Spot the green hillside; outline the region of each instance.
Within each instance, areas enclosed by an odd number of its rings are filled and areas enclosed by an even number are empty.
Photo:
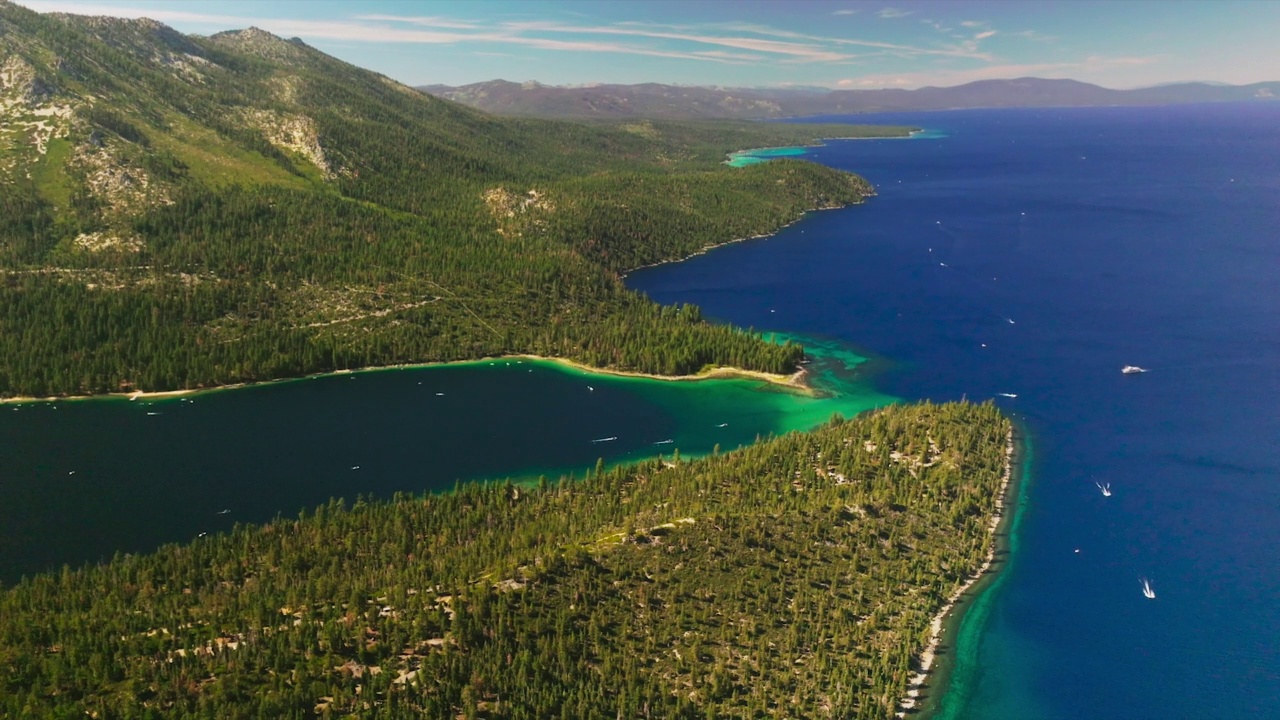
[[[977,571],[992,546],[990,527],[1006,468],[1005,442],[1011,427],[992,405],[924,405],[897,407],[692,462],[655,460],[577,480],[526,487],[499,484],[462,486],[453,494],[323,506],[310,513],[84,569],[38,576],[0,593],[0,714],[7,717],[188,718],[646,718],[890,718],[929,635],[930,621],[965,578]]]
[[[721,164],[726,153],[740,148],[805,143],[820,137],[905,133],[905,128],[729,124],[590,124],[499,118],[429,96],[291,41],[255,29],[189,37],[152,21],[37,14],[0,0],[0,283],[0,396],[159,390],[227,384],[362,366],[459,359],[515,352],[561,356],[612,367],[667,373],[693,372],[712,364],[786,373],[802,352],[703,321],[695,309],[662,309],[623,287],[618,274],[641,265],[680,257],[712,244],[775,230],[808,209],[860,202],[872,189],[858,177],[808,163],[779,161],[736,170]]]

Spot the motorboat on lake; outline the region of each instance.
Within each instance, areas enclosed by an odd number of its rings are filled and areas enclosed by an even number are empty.
[[[1149,371],[1139,366],[1127,365],[1122,368],[1121,372],[1124,374],[1138,374],[1147,372]]]

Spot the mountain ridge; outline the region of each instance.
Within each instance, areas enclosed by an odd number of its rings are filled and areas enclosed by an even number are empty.
[[[647,83],[631,85],[604,84],[586,87],[565,87],[497,80],[460,86],[428,85],[417,87],[424,92],[499,114],[564,118],[609,118],[648,117],[674,119],[702,118],[773,119],[826,115],[998,107],[1028,107],[1179,104],[1183,103],[1270,100],[1280,97],[1280,82],[1264,82],[1238,86],[1190,82],[1119,91],[1075,80],[1025,77],[1012,79],[982,80],[955,86],[928,86],[915,89],[820,90],[813,88],[728,88]]]
[[[767,127],[748,123],[686,124],[645,121],[607,124],[503,118],[427,94],[255,27],[203,36],[185,35],[155,21],[38,13],[0,0],[0,253],[0,397],[37,397],[213,387],[354,368],[528,353],[571,359],[600,367],[679,375],[718,365],[781,373],[793,370],[802,350],[704,321],[695,308],[662,308],[624,286],[620,275],[630,268],[678,258],[719,243],[773,231],[809,210],[859,202],[873,191],[862,178],[811,163],[789,161],[739,169],[724,166],[725,154],[742,148],[813,143],[820,137],[901,134],[909,130],[843,126]]]

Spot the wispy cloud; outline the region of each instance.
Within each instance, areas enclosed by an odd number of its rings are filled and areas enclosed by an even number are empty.
[[[886,7],[876,13],[877,17],[884,19],[894,19],[906,17],[914,14],[914,11],[901,9],[890,7]]]
[[[834,16],[849,16],[857,14],[860,11],[857,9],[839,9],[830,13]]]
[[[525,23],[504,23],[502,27],[521,32],[536,31],[548,33],[624,36],[682,41],[691,43],[720,46],[786,56],[805,61],[836,61],[848,59],[848,55],[813,44],[737,36],[727,36],[660,29],[630,24],[591,26],[574,26],[545,22],[529,22]]]
[[[698,51],[694,54],[704,57],[743,62],[757,62],[767,60],[766,56],[755,54],[741,53],[737,53],[725,51]]]
[[[989,60],[995,61],[990,55],[981,51],[980,47],[983,41],[997,35],[999,31],[991,28],[988,23],[979,21],[961,21],[960,25],[967,30],[980,30],[972,35],[961,32],[952,32],[952,28],[946,27],[936,23],[931,24],[935,29],[956,41],[956,42],[947,46],[958,52],[965,53],[975,56],[984,56]]]
[[[454,29],[478,29],[483,27],[476,22],[459,20],[436,16],[402,16],[381,14],[353,15],[352,20],[371,21],[391,21],[439,28]]]
[[[841,46],[860,47],[889,52],[901,57],[934,56],[964,57],[973,59],[990,60],[990,56],[984,53],[971,52],[949,46],[930,47],[835,37],[819,36],[772,28],[767,26],[743,23],[734,23],[722,27],[728,30],[788,39]]]

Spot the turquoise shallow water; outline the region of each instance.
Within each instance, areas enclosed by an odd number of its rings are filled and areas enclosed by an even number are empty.
[[[734,167],[740,167],[767,161],[771,159],[782,157],[797,157],[805,155],[808,151],[803,147],[783,147],[779,148],[765,148],[739,151],[731,154],[727,164]]]
[[[865,384],[865,359],[836,345],[816,341],[811,368],[825,396],[810,398],[758,380],[728,379],[677,382],[591,373],[553,362],[515,359],[342,374],[157,400],[112,398],[0,406],[0,453],[6,468],[0,480],[0,580],[11,582],[22,574],[111,557],[114,552],[137,552],[231,527],[235,522],[260,522],[338,497],[446,490],[459,481],[583,472],[601,459],[610,465],[679,451],[689,457],[750,443],[760,436],[813,427],[836,413],[849,415],[894,401]]]
[[[1034,443],[1022,433],[1016,470],[1019,484],[1017,495],[1006,508],[1009,520],[1001,528],[999,541],[1000,549],[993,564],[989,581],[980,583],[956,610],[957,618],[953,618],[939,653],[938,677],[927,693],[929,702],[923,706],[934,720],[962,720],[972,716],[972,708],[981,704],[993,715],[1003,717],[1039,717],[1047,712],[1026,689],[1030,687],[1031,674],[1025,665],[1003,670],[1015,675],[1004,680],[1004,694],[979,698],[972,696],[984,687],[981,677],[987,668],[982,659],[983,640],[995,617],[999,617],[998,607],[1003,600],[1003,588],[1018,571],[1017,564],[1021,542],[1020,534],[1035,464]],[[1030,661],[1036,655],[1027,651],[1024,656]]]

